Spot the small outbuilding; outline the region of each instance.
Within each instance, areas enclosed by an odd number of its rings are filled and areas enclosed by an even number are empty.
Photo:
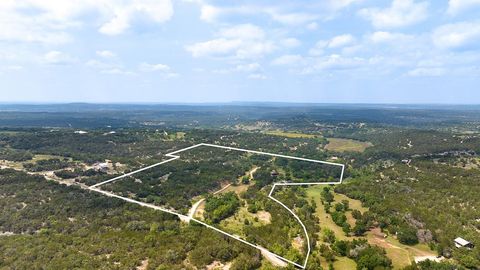
[[[109,168],[109,164],[106,162],[102,163],[98,162],[93,165],[94,170],[102,172],[107,172]]]
[[[474,247],[474,245],[470,242],[460,237],[458,237],[454,239],[454,243],[457,248],[466,248],[470,249]]]

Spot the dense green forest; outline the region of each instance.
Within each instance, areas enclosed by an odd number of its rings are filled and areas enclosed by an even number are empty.
[[[2,215],[0,217],[0,231],[13,233],[15,235],[0,238],[0,269],[131,269],[141,265],[143,260],[148,260],[148,269],[192,269],[210,264],[214,261],[233,262],[234,269],[242,269],[246,257],[253,260],[259,256],[256,251],[232,239],[224,237],[200,226],[184,226],[174,216],[151,210],[85,191],[76,187],[66,187],[39,177],[31,176],[11,170],[2,170],[0,176],[0,207]]]

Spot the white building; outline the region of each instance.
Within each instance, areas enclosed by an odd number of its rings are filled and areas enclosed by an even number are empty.
[[[460,237],[458,237],[454,239],[455,246],[458,248],[467,248],[469,249],[474,247],[474,245],[468,241]]]

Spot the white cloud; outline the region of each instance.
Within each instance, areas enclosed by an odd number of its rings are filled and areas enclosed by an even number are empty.
[[[316,22],[313,22],[309,23],[306,27],[307,29],[313,31],[313,30],[317,30],[318,28],[318,23]]]
[[[328,4],[332,9],[337,10],[345,8],[355,3],[358,3],[364,1],[362,0],[328,0]]]
[[[443,67],[420,67],[416,68],[407,72],[408,77],[409,76],[416,77],[435,77],[445,75],[446,71]]]
[[[462,12],[480,5],[480,0],[449,0],[447,12],[451,15],[456,15]]]
[[[237,65],[235,69],[236,71],[245,72],[252,72],[257,71],[261,69],[261,65],[258,63],[248,63],[250,64],[245,64]]]
[[[159,72],[163,77],[168,78],[174,78],[179,76],[179,74],[175,72],[173,72],[171,67],[167,65],[163,64],[151,64],[144,62],[139,65],[139,70],[142,72]]]
[[[318,17],[317,15],[308,13],[280,13],[277,11],[272,9],[267,11],[271,16],[271,18],[275,21],[288,25],[299,25],[308,23],[317,19]]]
[[[327,46],[330,48],[337,48],[352,44],[355,40],[355,39],[352,35],[348,34],[346,34],[342,35],[336,36],[330,40]]]
[[[242,45],[242,41],[235,39],[231,40],[222,38],[218,39],[207,41],[193,44],[193,45],[186,46],[186,50],[190,52],[194,57],[201,57],[211,55],[223,55],[234,52],[239,49]]]
[[[146,72],[152,72],[157,71],[168,72],[172,69],[167,65],[163,64],[151,64],[147,63],[143,62],[145,63],[141,63],[139,67],[141,71]]]
[[[109,69],[101,70],[101,73],[105,74],[118,75],[135,75],[135,73],[131,71],[126,70],[119,68],[113,68]]]
[[[328,49],[336,49],[344,47],[348,45],[350,45],[354,44],[356,40],[355,37],[349,34],[342,34],[344,35],[339,35],[334,37],[329,40],[321,40],[316,43],[314,47],[310,49],[309,54],[311,55],[318,56],[324,54],[325,50]]]
[[[301,41],[295,38],[287,38],[280,41],[283,46],[289,48],[293,48],[297,47],[301,45]]]
[[[201,13],[200,18],[203,20],[207,22],[212,22],[216,20],[216,18],[220,15],[222,11],[214,6],[210,5],[202,5],[201,8]]]
[[[241,24],[243,25],[239,25],[228,28],[226,28],[220,31],[220,36],[227,38],[244,39],[262,39],[266,36],[265,35],[264,31],[259,27],[251,24]]]
[[[47,53],[46,53],[43,58],[44,62],[49,65],[68,65],[73,63],[77,61],[76,60],[75,58],[65,53],[58,51],[51,51]]]
[[[400,33],[394,33],[383,31],[377,31],[370,35],[369,38],[373,43],[382,43],[399,42],[411,39],[413,37],[412,36]]]
[[[267,76],[263,74],[257,73],[253,74],[248,75],[249,80],[250,79],[259,80],[263,80],[267,79]]]
[[[249,3],[237,5],[233,4],[229,6],[216,6],[201,0],[197,0],[195,1],[187,1],[198,4],[200,7],[200,19],[210,23],[216,22],[221,18],[226,18],[229,16],[242,15],[240,16],[257,15],[264,15],[269,16],[270,19],[276,22],[286,25],[300,25],[309,23],[320,17],[316,12],[288,12],[289,8],[284,8],[290,5],[286,4],[283,7],[281,3],[276,3],[273,5],[263,5],[262,3],[255,1]]]
[[[103,50],[99,51],[96,51],[96,54],[101,57],[104,58],[112,58],[116,57],[116,54],[111,51],[107,50]]]
[[[247,73],[256,72],[262,71],[262,68],[260,64],[256,62],[252,63],[249,63],[239,64],[232,68],[217,69],[213,70],[213,73],[218,74],[229,74],[237,72],[243,73]]]
[[[415,0],[393,0],[393,1],[390,7],[382,9],[378,8],[371,8],[361,9],[359,12],[360,15],[371,22],[375,28],[391,28],[402,27],[412,25],[422,21],[426,19],[428,15],[428,2],[415,2]]]
[[[272,52],[275,48],[274,44],[265,38],[265,32],[260,28],[250,24],[243,24],[221,30],[218,35],[219,37],[215,39],[186,46],[185,49],[191,53],[193,57],[216,56],[230,56],[241,59],[261,57]]]
[[[340,70],[356,68],[364,65],[366,62],[365,60],[359,57],[347,58],[340,55],[334,54],[328,56],[320,58],[315,60],[316,62],[314,66],[315,71],[316,70],[324,70],[328,69],[332,70],[333,69]]]
[[[318,56],[324,54],[325,50],[325,49],[328,45],[328,41],[322,40],[321,40],[317,42],[316,43],[313,48],[310,49],[309,52],[310,55]]]
[[[161,23],[170,19],[173,14],[173,8],[171,0],[127,0],[123,1],[109,0],[71,0],[67,1],[49,0],[24,0],[20,1],[4,0],[0,2],[0,40],[18,42],[37,42],[51,44],[61,44],[70,42],[73,38],[69,30],[87,26],[97,28],[102,33],[110,35],[119,34],[130,28],[136,18],[140,17],[144,20]],[[89,18],[88,22],[83,18]]]
[[[110,20],[102,25],[98,31],[107,35],[117,35],[122,33],[126,30],[130,28],[132,22],[136,16],[141,16],[157,23],[162,23],[169,20],[173,15],[173,6],[171,0],[133,0],[126,3],[120,4],[122,2],[114,1],[114,4],[111,8]]]
[[[299,55],[283,55],[279,57],[278,57],[271,62],[273,63],[271,64],[280,66],[285,65],[296,65],[300,64],[303,60],[303,57]]]
[[[0,5],[0,41],[27,42],[34,42],[57,45],[58,44],[62,44],[71,41],[71,37],[61,28],[62,22],[43,16],[39,17],[31,16],[27,16],[19,14],[12,9],[2,8]]]
[[[432,38],[435,45],[440,48],[447,49],[456,49],[469,48],[470,46],[474,46],[478,48],[478,45],[480,41],[480,21],[473,22],[463,22],[451,24],[447,24],[439,27],[433,31]]]

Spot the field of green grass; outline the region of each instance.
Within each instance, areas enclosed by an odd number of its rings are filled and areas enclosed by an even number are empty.
[[[266,131],[265,134],[276,136],[278,136],[290,138],[317,138],[322,136],[320,135],[309,134],[292,132],[274,131]]]
[[[373,144],[369,142],[364,142],[355,140],[347,139],[331,138],[327,138],[328,142],[328,144],[324,148],[330,151],[341,152],[363,152],[369,147],[373,146]]]
[[[336,238],[340,240],[347,240],[350,238],[346,236],[341,227],[340,227],[334,223],[330,215],[325,210],[321,201],[321,192],[324,187],[323,185],[312,186],[307,189],[307,199],[315,201],[317,206],[316,213],[320,220],[321,233],[320,242],[322,238],[322,233],[326,227],[331,230],[335,233]]]

